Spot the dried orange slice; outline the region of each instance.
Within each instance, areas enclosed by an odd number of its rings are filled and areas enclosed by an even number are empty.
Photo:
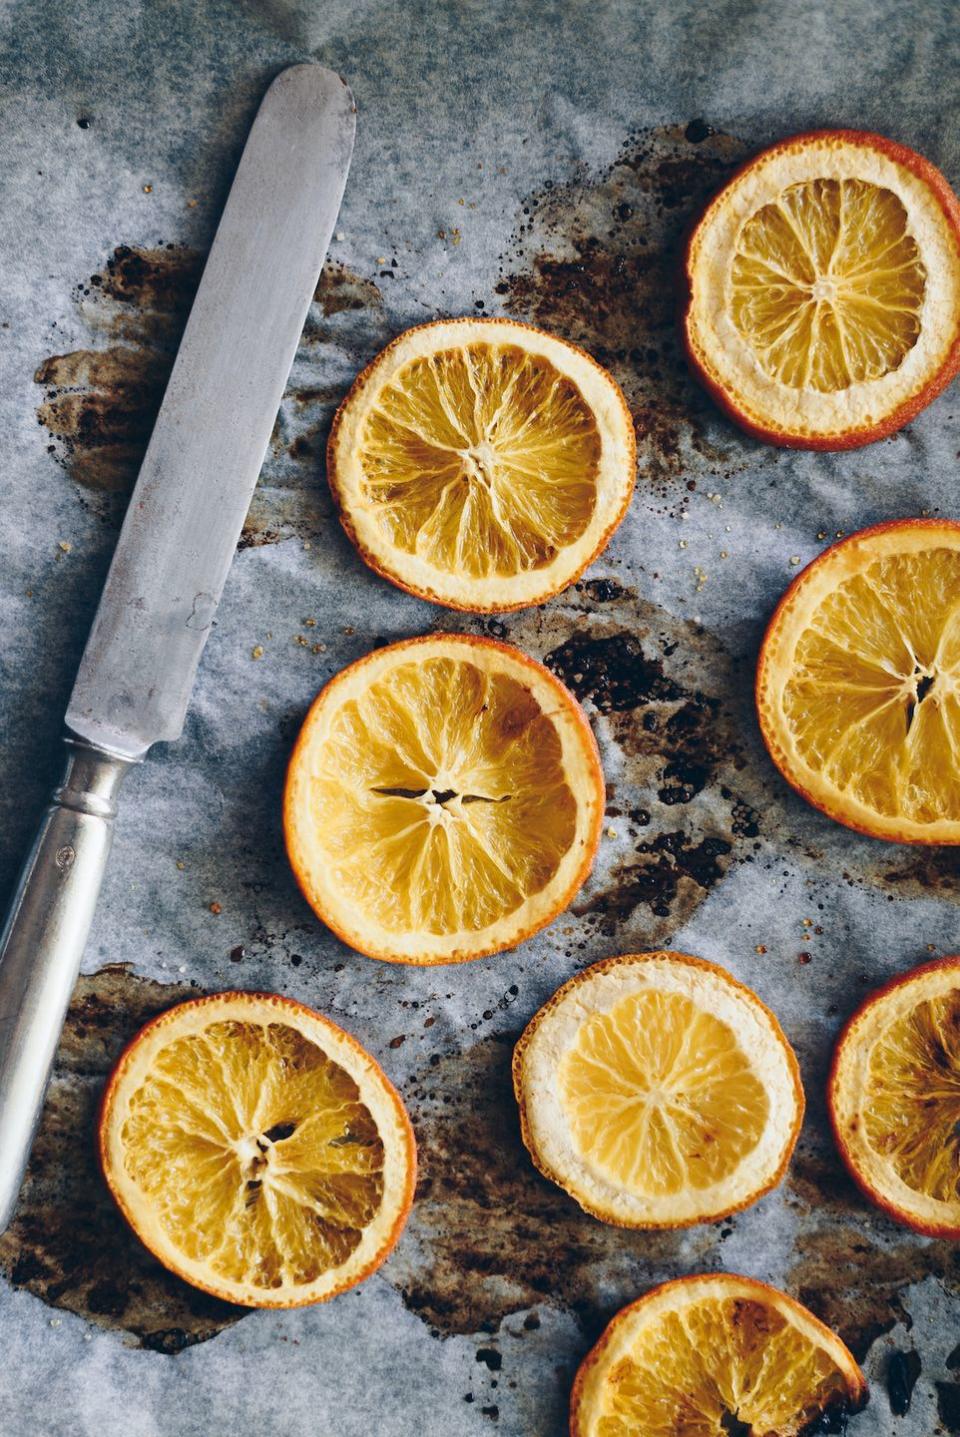
[[[866,1195],[896,1219],[928,1235],[960,1239],[960,957],[948,957],[921,966],[891,981],[863,1003],[843,1030],[835,1052],[828,1088],[829,1109],[838,1147],[852,1175]]]
[[[328,476],[345,530],[368,565],[412,594],[458,609],[496,612],[540,603],[574,581],[603,548],[625,513],[635,481],[635,433],[620,387],[583,349],[511,319],[467,319],[433,322],[408,330],[378,355],[356,381],[337,414],[328,444]]]
[[[732,1433],[753,1437],[801,1437],[805,1433],[845,1431],[845,1416],[861,1409],[867,1400],[866,1380],[843,1342],[799,1303],[773,1288],[752,1279],[723,1273],[689,1277],[663,1284],[619,1312],[579,1368],[571,1399],[571,1437],[728,1437]]]
[[[138,1237],[165,1266],[190,1283],[224,1300],[255,1307],[292,1307],[323,1301],[363,1280],[384,1261],[397,1240],[411,1206],[416,1176],[416,1152],[412,1128],[400,1098],[372,1057],[350,1035],[304,1005],[276,995],[228,992],[180,1004],[147,1024],[123,1052],[107,1083],[99,1116],[98,1143],[103,1172],[115,1200]]]
[[[829,130],[796,136],[768,149],[744,166],[710,203],[689,240],[684,270],[689,294],[684,323],[688,353],[702,380],[736,421],[762,439],[798,448],[843,449],[870,443],[902,427],[943,390],[960,368],[960,204],[942,174],[915,152],[880,136],[855,131]]]
[[[761,730],[775,764],[804,797],[838,821],[873,836],[900,842],[960,844],[960,524],[947,520],[905,520],[864,530],[823,552],[789,587],[773,615],[761,648],[756,691]]]
[[[305,896],[320,918],[354,948],[374,958],[417,964],[463,961],[512,947],[548,923],[568,904],[593,865],[604,805],[604,785],[595,740],[578,702],[548,670],[509,645],[465,635],[441,634],[389,645],[348,666],[321,691],[305,721],[289,765],[283,820],[290,860]]]
[[[755,994],[718,966],[680,953],[660,951],[612,958],[589,967],[565,984],[533,1018],[515,1048],[513,1073],[523,1139],[538,1169],[570,1193],[585,1210],[605,1221],[628,1227],[677,1227],[718,1219],[753,1203],[780,1180],[796,1142],[805,1106],[797,1060],[777,1021]]]

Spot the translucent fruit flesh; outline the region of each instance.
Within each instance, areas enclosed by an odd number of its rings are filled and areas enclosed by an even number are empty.
[[[866,1137],[871,1147],[890,1164],[908,1187],[938,1201],[954,1204],[960,1203],[960,990],[956,989],[923,1000],[888,1026],[874,1046],[869,1057],[867,1087],[860,1106]]]
[[[742,227],[731,275],[733,321],[768,376],[789,387],[831,393],[878,378],[898,368],[918,339],[927,275],[902,202],[892,191],[857,178],[800,181],[786,188],[775,203],[763,205]]]
[[[679,994],[648,990],[624,997],[606,1012],[595,1014],[581,1026],[560,1070],[561,1091],[573,1141],[581,1155],[618,1185],[656,1197],[711,1186],[733,1173],[764,1132],[770,1099],[729,1026]]]
[[[150,1201],[170,1242],[190,1259],[205,1264],[212,1276],[263,1290],[308,1283],[347,1260],[381,1205],[384,1152],[375,1124],[352,1077],[296,1029],[281,1022],[259,1023],[225,1020],[172,1041],[159,1051],[151,1069],[131,1097],[121,1136],[126,1171]]]
[[[360,450],[364,502],[375,510],[388,543],[441,569],[473,578],[516,573],[541,568],[584,533],[593,513],[601,443],[596,421],[575,383],[561,374],[544,358],[515,346],[482,343],[412,359],[383,389],[365,422]]]
[[[674,1437],[681,1433],[696,1437],[761,1434],[794,1437],[825,1410],[846,1408],[849,1383],[826,1350],[818,1346],[771,1305],[739,1297],[705,1299],[663,1313],[640,1331],[629,1353],[612,1368],[604,1388],[597,1437]]]
[[[317,840],[326,854],[339,891],[359,910],[374,917],[388,932],[445,934],[480,929],[510,913],[549,883],[575,836],[577,817],[576,800],[564,777],[558,732],[529,690],[508,675],[485,672],[466,660],[439,657],[397,666],[337,711],[318,756],[310,786]]]
[[[889,554],[834,588],[822,600],[796,646],[793,669],[783,691],[783,712],[802,758],[841,794],[848,794],[886,817],[903,817],[920,823],[960,820],[960,552],[934,546],[926,551]]]

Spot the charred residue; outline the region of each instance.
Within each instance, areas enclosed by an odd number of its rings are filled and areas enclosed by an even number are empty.
[[[889,1404],[893,1416],[904,1416],[909,1410],[914,1388],[922,1369],[922,1363],[919,1354],[913,1350],[903,1351],[895,1348],[889,1356],[886,1367],[886,1382]]]
[[[504,274],[495,289],[509,312],[583,344],[621,383],[636,425],[641,473],[656,482],[692,472],[729,473],[737,466],[737,441],[731,432],[729,451],[720,449],[705,438],[701,421],[710,403],[690,378],[677,333],[677,270],[683,233],[701,206],[748,154],[748,146],[728,134],[677,125],[639,131],[629,139],[615,163],[600,176],[546,188],[528,201],[511,250],[502,259]]]
[[[497,1034],[467,1051],[432,1060],[407,1089],[418,1140],[420,1179],[408,1234],[384,1269],[409,1306],[440,1334],[493,1332],[506,1315],[547,1301],[574,1312],[588,1339],[597,1335],[619,1305],[609,1294],[627,1285],[639,1292],[661,1277],[716,1266],[717,1231],[712,1227],[676,1232],[634,1232],[609,1226],[582,1212],[573,1199],[537,1173],[521,1143],[510,1075],[513,1035]]]
[[[36,414],[49,437],[48,448],[79,487],[86,506],[101,516],[118,522],[141,464],[203,267],[205,254],[182,246],[139,247],[120,245],[102,268],[78,285],[75,297],[81,319],[89,333],[89,345],[45,358],[33,377],[45,392]],[[317,530],[317,510],[310,498],[316,490],[323,432],[340,391],[324,386],[302,386],[290,396],[297,428],[274,445],[262,485],[256,491],[240,545],[264,544],[293,535],[304,537]],[[307,347],[326,338],[325,320],[345,312],[381,309],[383,300],[375,283],[329,261],[320,277],[304,338]]]
[[[165,985],[134,976],[119,964],[80,979],[69,1010],[44,1111],[14,1221],[0,1239],[0,1268],[15,1287],[25,1288],[51,1306],[73,1312],[102,1327],[124,1331],[142,1347],[172,1353],[213,1336],[242,1317],[245,1310],[210,1297],[173,1276],[141,1246],[115,1208],[96,1163],[94,1136],[96,1107],[106,1074],[126,1043],[145,1022],[174,1003],[197,994],[185,984]]]
[[[933,1276],[953,1293],[960,1293],[960,1248],[945,1240],[927,1240],[896,1225],[866,1203],[834,1157],[802,1150],[795,1153],[787,1179],[787,1192],[797,1214],[798,1230],[794,1245],[795,1260],[789,1274],[789,1290],[841,1336],[861,1361],[874,1340],[901,1322],[909,1329],[911,1321],[901,1299],[905,1288]],[[908,1400],[909,1365],[904,1371],[896,1400]]]
[[[754,857],[760,845],[761,811],[768,805],[763,772],[748,764],[742,743],[744,684],[733,660],[700,625],[677,618],[620,584],[601,602],[587,584],[581,584],[561,603],[511,621],[508,636],[523,649],[538,654],[584,704],[602,742],[613,752],[606,774],[616,787],[616,837],[630,840],[606,872],[600,866],[573,908],[620,942],[660,943],[685,920],[735,861]]]

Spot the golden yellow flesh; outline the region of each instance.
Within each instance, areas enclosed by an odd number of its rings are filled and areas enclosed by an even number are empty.
[[[889,190],[856,178],[808,180],[786,188],[776,202],[764,205],[743,225],[731,273],[733,320],[766,374],[788,387],[834,393],[860,382],[875,380],[898,368],[918,338],[927,275],[902,202]]]
[[[909,818],[919,823],[960,820],[960,552],[933,547],[928,551],[888,555],[838,586],[823,599],[797,645],[793,670],[783,692],[783,712],[802,758],[840,792],[852,796],[884,816]]]
[[[363,473],[362,498],[376,514],[388,543],[445,571],[477,578],[540,569],[585,532],[594,511],[601,444],[597,424],[578,387],[544,359],[512,345],[475,344],[411,360],[381,391],[362,431],[359,459]]]
[[[871,1051],[866,1089],[860,1106],[866,1137],[871,1147],[889,1163],[907,1186],[936,1200],[956,1204],[960,1201],[960,989],[923,1001],[888,1027]]]
[[[731,1432],[748,1431],[758,1437],[792,1437],[827,1407],[844,1403],[848,1390],[843,1376],[827,1352],[812,1343],[774,1308],[751,1300],[717,1297],[667,1312],[640,1331],[629,1355],[613,1367],[602,1395],[602,1415],[596,1429],[600,1437],[724,1437]]]
[[[592,1015],[578,1030],[576,1041],[562,1061],[560,1077],[562,1099],[577,1152],[619,1186],[644,1195],[661,1196],[710,1186],[730,1175],[759,1140],[768,1118],[768,1097],[730,1027],[679,994],[648,990],[624,997],[605,1013]]]
[[[398,665],[337,711],[318,755],[310,792],[317,837],[345,898],[392,933],[450,934],[478,930],[509,914],[550,882],[576,835],[576,800],[564,777],[560,739],[553,723],[527,688],[509,676],[488,674],[469,662],[445,657]]]
[[[226,1020],[174,1041],[159,1051],[145,1080],[132,1096],[121,1136],[125,1169],[156,1210],[168,1240],[188,1258],[205,1264],[213,1276],[263,1289],[310,1282],[349,1258],[381,1204],[384,1148],[354,1080],[315,1045],[287,1024]]]

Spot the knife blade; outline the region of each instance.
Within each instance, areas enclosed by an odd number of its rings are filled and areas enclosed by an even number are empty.
[[[260,107],[215,236],[125,520],[66,715],[67,728],[76,736],[128,758],[141,758],[151,743],[180,736],[196,671],[263,460],[284,387],[339,210],[353,143],[355,115],[351,93],[335,73],[311,64],[288,68],[273,82]]]
[[[196,672],[255,486],[285,384],[339,210],[353,147],[356,111],[350,91],[336,74],[316,64],[288,67],[271,84],[254,120],[200,283],[119,538],[66,714],[67,766],[24,866],[0,940],[0,1232],[11,1222],[70,995],[74,986],[111,843],[118,788],[131,764],[141,760],[154,742],[180,736]]]

